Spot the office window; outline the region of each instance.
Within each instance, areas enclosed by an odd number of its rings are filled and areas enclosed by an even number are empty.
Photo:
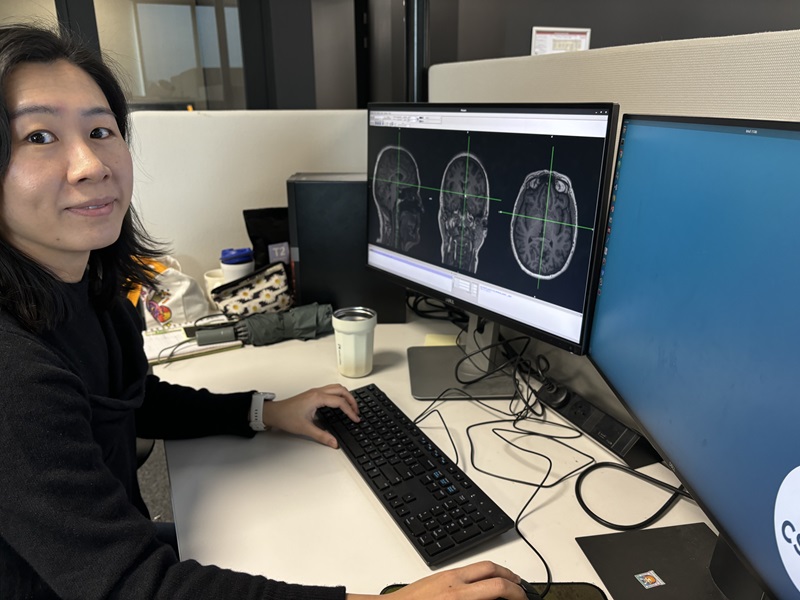
[[[245,107],[241,43],[239,33],[237,0],[94,0],[100,44],[104,53],[117,61],[127,80],[132,108],[185,109],[189,106],[196,109],[236,109]]]
[[[56,25],[57,19],[55,4],[55,0],[3,0],[0,3],[0,24],[7,24],[33,21],[33,22]]]

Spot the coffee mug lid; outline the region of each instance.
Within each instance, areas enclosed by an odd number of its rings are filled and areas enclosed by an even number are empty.
[[[253,260],[253,250],[250,248],[229,248],[221,250],[220,262],[227,264],[236,264],[245,263]]]
[[[336,319],[347,321],[365,321],[376,317],[377,313],[372,309],[364,307],[346,307],[334,311],[333,316]]]

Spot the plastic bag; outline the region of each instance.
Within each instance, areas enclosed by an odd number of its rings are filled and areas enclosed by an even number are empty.
[[[155,287],[143,287],[141,291],[141,299],[145,309],[144,312],[146,327],[150,329],[173,324],[191,323],[209,314],[210,307],[202,288],[196,280],[181,271],[180,264],[173,257],[167,256],[155,261],[146,261],[158,274],[155,281]]]

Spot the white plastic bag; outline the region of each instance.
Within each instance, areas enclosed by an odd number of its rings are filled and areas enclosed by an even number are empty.
[[[144,311],[146,326],[149,329],[175,324],[191,323],[200,318],[209,314],[210,308],[206,297],[200,284],[191,277],[182,272],[178,261],[168,255],[156,261],[147,261],[158,273],[155,288],[146,287],[142,289],[141,299],[145,309]]]

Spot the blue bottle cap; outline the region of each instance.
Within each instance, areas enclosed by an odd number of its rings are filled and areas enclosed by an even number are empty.
[[[220,261],[225,264],[239,264],[249,262],[253,260],[253,251],[249,248],[237,248],[239,249],[228,248],[221,251]]]

